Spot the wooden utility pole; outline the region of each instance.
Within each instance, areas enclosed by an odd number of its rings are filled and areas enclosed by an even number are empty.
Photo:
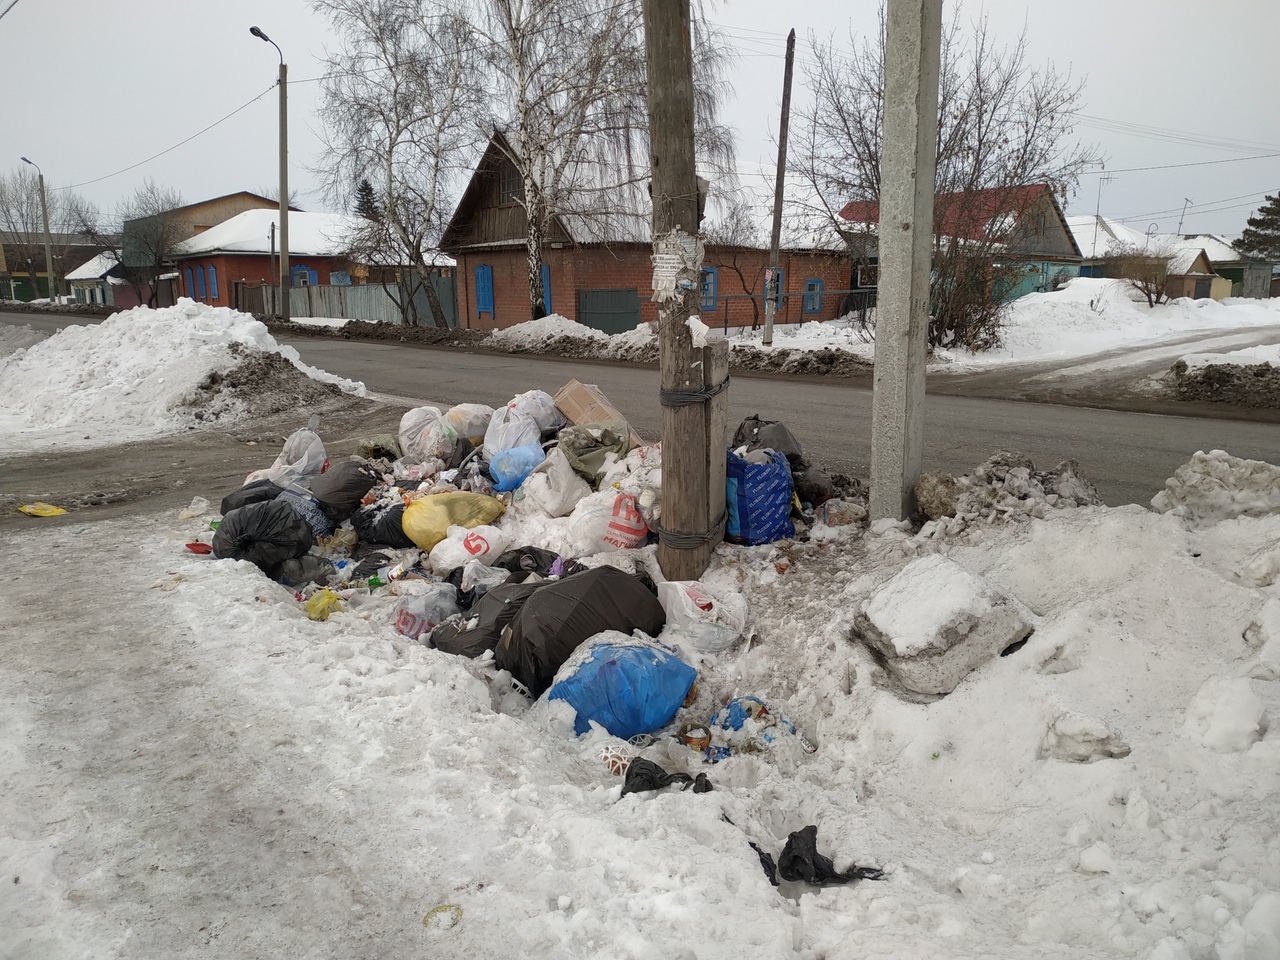
[[[664,576],[671,580],[695,580],[703,573],[716,544],[723,539],[725,504],[725,416],[728,378],[727,341],[695,346],[688,319],[700,312],[700,286],[703,249],[698,230],[698,187],[695,166],[690,0],[643,0],[647,60],[653,243],[653,298],[658,307],[663,437],[663,504],[658,557]]]
[[[779,141],[772,226],[769,268],[766,274],[765,291],[765,318],[763,345],[770,346],[772,341],[774,313],[780,290],[778,278],[780,237],[789,121],[789,115],[795,44],[795,33],[794,28],[788,34],[784,75],[784,85],[781,109]]]

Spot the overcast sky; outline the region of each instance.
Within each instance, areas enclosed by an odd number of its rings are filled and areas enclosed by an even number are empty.
[[[321,160],[315,113],[322,52],[332,39],[326,22],[303,0],[125,0],[20,0],[0,21],[0,85],[8,105],[0,130],[0,171],[19,167],[22,154],[39,163],[52,186],[70,185],[107,212],[148,177],[179,190],[189,202],[277,182],[276,52],[247,32],[256,23],[282,47],[290,69],[290,182],[305,210],[329,210],[310,170]],[[1100,145],[1113,179],[1101,183],[1101,211],[1141,231],[1173,232],[1188,198],[1184,230],[1237,235],[1265,193],[1280,189],[1280,54],[1280,1],[1259,0],[1017,0],[947,0],[945,9],[969,19],[986,12],[996,37],[1011,43],[1026,25],[1032,63],[1051,61],[1087,78],[1079,138]],[[737,131],[742,160],[769,162],[777,127],[786,33],[793,26],[798,36],[795,99],[803,98],[811,32],[846,43],[850,25],[858,33],[876,30],[877,0],[721,0],[710,11],[740,55],[731,79],[735,92],[727,118]],[[1085,177],[1067,212],[1092,214],[1099,201],[1100,174]],[[256,100],[205,133],[198,132],[261,94]]]

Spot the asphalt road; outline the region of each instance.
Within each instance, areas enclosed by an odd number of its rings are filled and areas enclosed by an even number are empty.
[[[1043,468],[1074,457],[1109,504],[1147,503],[1168,476],[1197,450],[1222,448],[1240,457],[1280,461],[1280,428],[1273,424],[1174,417],[1038,403],[929,395],[926,402],[924,467],[966,473],[999,448],[1023,453]],[[307,362],[337,374],[364,381],[371,390],[445,405],[469,400],[497,405],[524,390],[537,388],[553,392],[571,378],[597,384],[646,439],[660,436],[657,370],[552,360],[521,356],[496,356],[345,341],[301,339],[291,342]],[[869,473],[871,390],[836,381],[797,381],[736,376],[729,390],[730,426],[751,414],[787,422],[810,456],[836,470],[864,477]]]
[[[1109,504],[1147,503],[1168,476],[1197,450],[1224,449],[1237,456],[1280,463],[1280,427],[1270,423],[1160,415],[1022,401],[986,399],[932,393],[927,397],[924,466],[964,474],[999,448],[1023,453],[1045,469],[1064,459],[1075,458]],[[466,401],[501,404],[517,393],[538,387],[552,393],[571,378],[598,384],[643,437],[656,439],[660,433],[657,370],[625,366],[336,340],[301,338],[290,341],[306,362],[342,376],[364,381],[371,391],[445,405]],[[871,391],[845,382],[735,376],[729,394],[731,427],[749,414],[785,421],[802,443],[807,454],[836,471],[864,477],[869,473]],[[0,321],[55,329],[75,320],[0,313]]]

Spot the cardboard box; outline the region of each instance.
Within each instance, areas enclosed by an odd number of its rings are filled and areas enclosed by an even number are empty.
[[[607,399],[597,385],[585,384],[575,379],[570,379],[554,396],[555,405],[571,423],[576,425],[595,423],[610,420],[629,422]],[[635,430],[631,429],[630,436],[632,448],[645,445]]]

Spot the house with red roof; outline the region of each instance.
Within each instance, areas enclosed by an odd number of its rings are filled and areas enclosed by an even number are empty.
[[[1020,265],[1019,281],[1001,289],[1001,300],[1012,300],[1027,293],[1051,290],[1064,279],[1078,276],[1082,255],[1059,204],[1047,183],[937,194],[934,199],[933,232],[936,250],[964,243],[1003,263],[1014,262]],[[875,287],[878,262],[876,239],[878,235],[880,214],[877,200],[848,202],[839,212],[846,238],[862,255],[858,272],[859,286]]]

